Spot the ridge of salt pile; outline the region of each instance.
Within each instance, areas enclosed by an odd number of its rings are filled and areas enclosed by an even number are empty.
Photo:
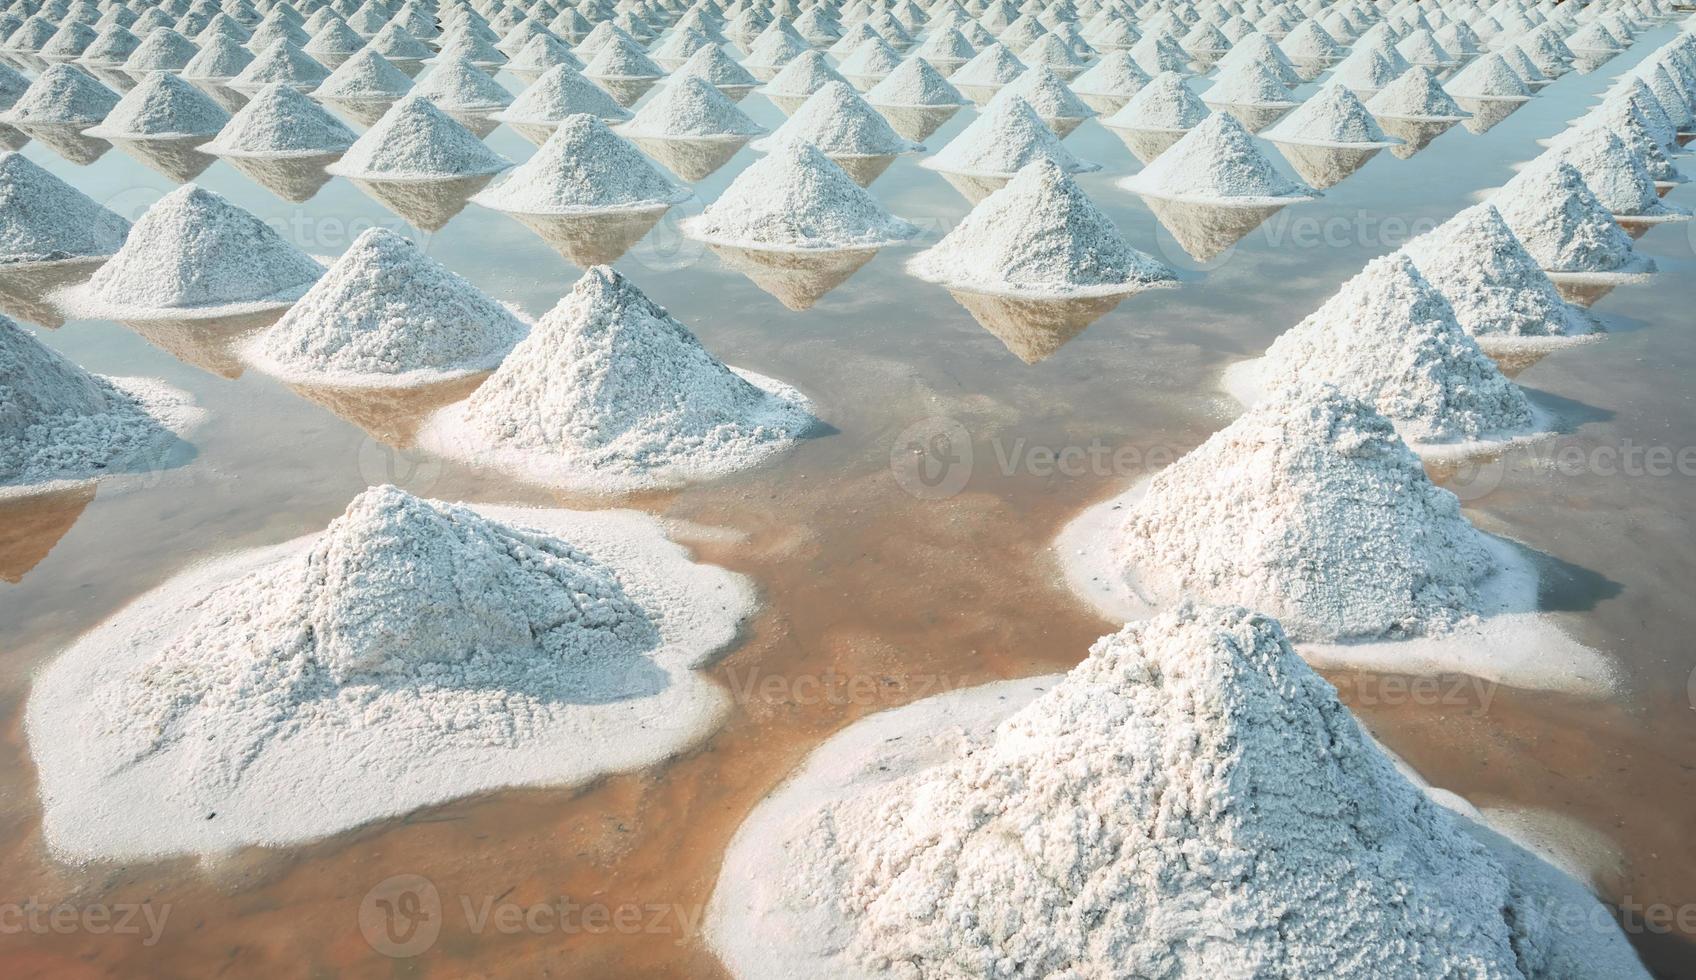
[[[958,107],[970,104],[969,100],[935,68],[921,57],[913,56],[904,60],[891,72],[865,93],[865,101],[874,107],[895,108],[935,108]]]
[[[1423,66],[1415,66],[1400,75],[1371,97],[1365,104],[1375,117],[1420,122],[1454,122],[1470,117],[1439,84],[1435,71]]]
[[[695,76],[682,76],[674,79],[644,104],[619,131],[627,137],[654,139],[720,140],[743,142],[766,131],[708,80]]]
[[[462,56],[450,56],[437,59],[428,72],[413,85],[410,93],[427,99],[446,112],[485,113],[507,108],[513,101],[512,95],[490,75]]]
[[[160,199],[134,224],[123,247],[85,283],[58,292],[51,298],[78,317],[141,321],[225,317],[286,307],[303,295],[325,270],[315,261],[284,240],[266,222],[191,182]]]
[[[341,387],[405,387],[438,383],[494,369],[517,342],[528,333],[529,327],[509,310],[423,252],[409,240],[385,229],[368,228],[287,313],[246,348],[244,358],[266,373],[290,382]]]
[[[230,121],[230,115],[202,91],[173,74],[157,72],[149,74],[134,88],[122,97],[100,124],[85,130],[83,135],[94,138],[132,140],[207,138],[214,136]]]
[[[1532,165],[1540,165],[1559,160],[1569,163],[1580,171],[1585,183],[1602,205],[1618,218],[1628,217],[1641,224],[1689,220],[1692,212],[1681,206],[1668,204],[1658,194],[1655,181],[1640,155],[1634,152],[1612,131],[1599,123],[1572,128],[1555,137],[1546,151]]]
[[[471,197],[473,203],[508,213],[548,215],[586,215],[664,209],[688,199],[693,192],[669,180],[629,142],[611,131],[602,120],[590,114],[578,114],[565,118],[532,157],[512,170],[505,179]]]
[[[1239,607],[1187,605],[1099,639],[1071,672],[956,691],[862,719],[827,741],[745,819],[728,848],[707,912],[708,941],[738,980],[840,980],[899,972],[929,978],[990,975],[996,963],[1019,965],[1009,976],[1438,976],[1461,974],[1506,978],[1551,980],[1570,975],[1646,980],[1648,975],[1608,911],[1582,885],[1457,809],[1466,805],[1415,783],[1349,713],[1332,687],[1301,660],[1275,619]]]
[[[595,85],[572,66],[562,64],[549,69],[523,90],[505,110],[490,115],[491,119],[509,124],[528,125],[553,125],[572,115],[586,112],[608,121],[623,121],[631,118],[630,111],[621,106],[604,90]]]
[[[1210,115],[1140,171],[1117,182],[1119,187],[1145,197],[1182,202],[1229,207],[1263,207],[1312,200],[1319,192],[1280,173],[1255,145],[1253,139],[1234,116],[1222,111]]]
[[[74,126],[85,127],[99,124],[120,101],[120,96],[81,69],[69,64],[62,63],[47,67],[9,109],[0,117],[0,121],[19,126]]]
[[[1186,85],[1182,76],[1175,72],[1164,72],[1155,76],[1122,107],[1102,121],[1104,125],[1117,129],[1168,132],[1187,132],[1207,118],[1210,112],[1206,104]]]
[[[789,447],[814,424],[806,398],[782,382],[727,367],[704,349],[691,331],[608,266],[593,266],[469,398],[430,417],[418,435],[418,443],[450,457],[486,465],[541,484],[589,493],[615,493],[672,486],[746,469]]]
[[[1026,102],[1015,95],[1006,99],[992,100],[977,117],[939,151],[919,162],[920,166],[941,172],[980,177],[1009,177],[1038,158],[1048,158],[1069,174],[1099,170],[1101,165],[1078,160]]]
[[[757,605],[746,579],[720,568],[697,564],[645,514],[458,505],[416,498],[392,486],[362,491],[322,533],[239,553],[183,573],[133,603],[71,646],[37,678],[25,720],[45,795],[44,835],[53,853],[72,858],[131,859],[299,843],[432,805],[512,786],[569,786],[654,764],[699,742],[725,718],[729,699],[696,671],[735,640],[738,623]]]
[[[204,417],[186,394],[151,379],[106,377],[92,374],[45,345],[6,316],[0,314],[0,498],[37,494],[64,482],[121,474],[140,467],[152,471],[169,462],[180,439]]]
[[[837,157],[869,157],[898,155],[922,151],[924,146],[901,137],[880,114],[845,81],[827,83],[811,96],[780,126],[769,135],[750,144],[755,151],[768,152],[787,143],[809,142],[826,154]]]
[[[512,163],[488,148],[481,140],[424,97],[410,94],[391,106],[373,126],[362,134],[342,158],[326,168],[330,174],[358,180],[435,181],[490,176],[512,167]]]
[[[220,36],[210,40],[183,68],[180,73],[183,78],[198,81],[224,83],[236,77],[253,62],[253,55],[236,39]]]
[[[686,219],[679,228],[686,236],[706,243],[758,251],[822,252],[827,251],[876,249],[908,241],[919,234],[919,228],[891,214],[834,161],[808,142],[784,143],[737,175],[725,192],[699,215]]]
[[[351,104],[392,102],[404,97],[412,87],[412,79],[368,45],[340,65],[313,91],[317,99]]]
[[[1385,134],[1359,97],[1339,83],[1324,86],[1261,135],[1270,142],[1308,146],[1357,149],[1382,148],[1398,145],[1403,141]]]
[[[1653,259],[1636,251],[1629,237],[1586,184],[1580,171],[1564,160],[1535,164],[1517,175],[1489,198],[1529,253],[1552,279],[1614,283],[1640,281],[1658,270]]]
[[[0,268],[57,263],[74,263],[109,257],[121,248],[130,230],[129,222],[17,152],[0,153]]]
[[[1020,170],[1006,185],[981,201],[938,243],[910,259],[905,269],[918,279],[969,292],[1037,299],[1066,299],[1128,295],[1152,287],[1177,285],[1173,270],[1128,244],[1112,221],[1059,165],[1040,157]]]

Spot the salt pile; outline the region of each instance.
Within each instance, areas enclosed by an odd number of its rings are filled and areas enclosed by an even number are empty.
[[[1562,300],[1554,286],[1493,206],[1486,203],[1466,209],[1439,227],[1408,243],[1402,250],[1424,276],[1450,303],[1458,321],[1488,352],[1590,334],[1596,330],[1596,323],[1586,314]]]
[[[728,368],[709,354],[686,327],[608,266],[592,267],[470,398],[435,415],[419,434],[419,444],[450,456],[492,466],[525,479],[586,492],[617,492],[676,485],[745,469],[788,447],[813,424],[805,397],[780,382]]]
[[[466,31],[456,31],[444,38],[436,55],[436,60],[458,58],[463,58],[480,66],[495,67],[503,64],[507,60],[506,56],[491,43],[490,39]]]
[[[1155,286],[1176,285],[1176,276],[1170,269],[1126,243],[1111,220],[1057,164],[1040,157],[1020,170],[1004,187],[985,198],[941,241],[908,261],[907,272],[923,280],[966,291],[1042,299],[1055,299],[1125,295]]]
[[[411,93],[427,99],[447,112],[482,113],[504,109],[514,101],[511,94],[492,77],[463,57],[444,57],[437,60],[429,71],[412,88]]]
[[[1367,49],[1360,49],[1360,53],[1347,58],[1337,66],[1331,77],[1333,83],[1343,85],[1360,95],[1369,96],[1382,90],[1400,75],[1395,65],[1378,52]]]
[[[673,84],[684,78],[699,78],[728,93],[742,94],[756,86],[757,79],[745,69],[732,60],[719,47],[711,46],[695,53],[673,72],[669,81]]]
[[[1446,92],[1457,97],[1497,101],[1528,101],[1533,95],[1518,74],[1500,54],[1484,54],[1460,71],[1445,85]]]
[[[300,297],[324,272],[316,262],[285,241],[264,221],[208,191],[190,183],[158,200],[134,225],[123,247],[85,283],[55,295],[55,300],[79,317],[125,320],[155,320],[229,316],[285,307]]]
[[[1386,135],[1366,107],[1354,93],[1342,85],[1332,84],[1323,87],[1262,135],[1274,143],[1343,148],[1386,147],[1401,142]]]
[[[303,45],[302,50],[316,59],[343,57],[349,56],[364,48],[366,41],[343,21],[338,18],[328,22],[314,33],[310,41]]]
[[[1038,158],[1048,158],[1069,174],[1097,170],[1099,165],[1080,161],[1063,145],[1060,139],[1021,98],[993,99],[984,111],[938,152],[922,161],[920,165],[943,172],[988,177],[1010,177]]]
[[[1145,197],[1211,205],[1246,207],[1282,205],[1312,199],[1318,192],[1282,175],[1255,145],[1247,130],[1229,113],[1213,113],[1138,173],[1118,181],[1118,186]]]
[[[808,51],[801,54],[785,65],[760,91],[770,97],[799,98],[808,97],[832,82],[845,82],[844,78],[832,68],[820,52]]]
[[[376,34],[368,44],[368,48],[375,51],[391,62],[418,62],[430,58],[433,54],[432,50],[405,30],[398,23],[392,22]]]
[[[1347,394],[1369,402],[1392,421],[1405,439],[1426,454],[1465,455],[1475,444],[1516,438],[1531,431],[1536,419],[1524,393],[1504,376],[1459,323],[1450,302],[1422,275],[1409,258],[1398,253],[1373,260],[1316,311],[1274,341],[1260,362],[1228,371],[1227,385],[1256,373],[1263,385],[1334,383]]]
[[[614,81],[626,81],[656,79],[665,76],[665,71],[648,57],[639,46],[625,39],[618,39],[604,45],[587,63],[583,73],[586,77]]]
[[[231,88],[245,93],[255,91],[269,84],[280,83],[305,91],[312,91],[330,75],[330,70],[312,58],[292,42],[280,41],[263,51],[228,84]]]
[[[1060,135],[1064,135],[1083,121],[1096,115],[1095,111],[1081,101],[1058,75],[1046,66],[1037,66],[1029,69],[1000,90],[992,99],[1020,98]]]
[[[45,345],[4,315],[0,315],[0,498],[38,492],[59,481],[78,480],[164,465],[176,443],[201,417],[187,395],[154,381],[136,378],[109,378],[91,374]]]
[[[100,123],[120,100],[120,96],[79,68],[66,64],[58,64],[46,68],[0,119],[4,122],[15,125],[53,126],[57,125],[87,127]]]
[[[1600,280],[1634,281],[1656,271],[1654,259],[1636,252],[1629,238],[1586,184],[1580,172],[1569,163],[1559,161],[1532,166],[1516,176],[1489,199],[1530,254],[1546,272]]]
[[[431,181],[490,176],[513,166],[446,114],[421,96],[409,95],[392,106],[374,125],[364,133],[340,160],[326,168],[332,174],[354,179],[401,181]]]
[[[1076,77],[1071,86],[1072,91],[1087,102],[1091,101],[1092,97],[1128,100],[1142,90],[1150,81],[1149,76],[1141,70],[1126,51],[1107,52],[1097,64]],[[1101,103],[1091,103],[1101,109]]]
[[[1687,179],[1672,163],[1670,158],[1682,152],[1669,128],[1658,137],[1643,116],[1629,100],[1611,99],[1585,117],[1590,124],[1600,124],[1609,128],[1635,152],[1640,155],[1651,176],[1658,181],[1670,183],[1684,183]]]
[[[305,95],[285,85],[274,83],[262,90],[239,111],[212,141],[199,148],[204,152],[225,157],[273,159],[307,158],[340,154],[355,142],[357,136],[348,127]]]
[[[999,42],[984,48],[950,75],[951,84],[989,90],[997,89],[1020,75],[1026,67],[1013,52]]]
[[[675,78],[646,103],[620,131],[630,138],[744,141],[765,131],[706,79],[694,76]]]
[[[327,101],[351,104],[393,102],[404,96],[412,88],[412,80],[371,47],[365,47],[339,66],[314,90],[315,97]]]
[[[889,75],[901,62],[901,55],[880,37],[871,37],[860,44],[838,64],[837,69],[844,77],[868,86]]]
[[[25,77],[9,66],[0,61],[0,113],[8,110],[23,96],[30,86],[30,80]]]
[[[124,63],[124,70],[133,74],[158,71],[174,72],[183,69],[199,51],[194,44],[175,31],[161,26],[147,34],[141,43]]]
[[[1165,72],[1155,76],[1120,109],[1104,120],[1103,124],[1111,128],[1136,131],[1173,132],[1186,132],[1192,129],[1210,114],[1205,103],[1189,89],[1180,75],[1174,72]]]
[[[1083,663],[1064,676],[1004,682],[939,696],[867,718],[834,737],[748,817],[729,847],[708,912],[708,938],[733,975],[744,980],[802,976],[824,980],[882,975],[918,977],[1526,977],[1599,976],[1644,980],[1648,975],[1604,906],[1546,864],[1443,805],[1411,781],[1295,652],[1277,621],[1239,607],[1187,605],[1098,640]]]
[[[1367,101],[1367,107],[1375,117],[1424,122],[1454,122],[1469,116],[1440,85],[1434,72],[1424,66],[1415,66],[1399,76]]]
[[[183,78],[201,81],[224,83],[237,76],[253,62],[253,55],[235,39],[224,37],[216,37],[200,50],[184,67],[181,72]]]
[[[912,56],[922,59],[946,73],[951,73],[972,59],[978,53],[970,42],[956,27],[946,27],[931,31],[921,43],[911,52]]]
[[[1246,61],[1221,71],[1201,97],[1204,102],[1216,108],[1257,108],[1292,107],[1300,101],[1293,98],[1280,77],[1262,61]]]
[[[46,804],[44,835],[54,853],[71,858],[136,858],[298,843],[441,802],[511,786],[570,785],[654,764],[702,740],[725,717],[726,696],[695,672],[735,639],[737,625],[755,606],[746,581],[719,568],[697,565],[646,515],[451,505],[379,486],[362,492],[323,533],[237,554],[180,575],[88,634],[38,677],[25,721]]]
[[[912,57],[905,60],[887,76],[866,92],[865,99],[871,105],[882,108],[936,108],[965,106],[969,101],[924,58]]]
[[[516,98],[508,108],[490,117],[495,120],[511,124],[530,125],[551,125],[577,113],[588,113],[605,120],[618,121],[630,119],[631,114],[602,89],[595,85],[569,65],[559,65],[545,72]]]
[[[232,117],[195,86],[172,74],[157,72],[148,75],[116,104],[102,123],[84,131],[84,135],[95,138],[136,140],[211,137],[220,131]]]
[[[118,252],[130,230],[130,223],[17,152],[0,153],[0,267],[104,258]]]
[[[103,67],[116,67],[122,65],[140,44],[140,39],[124,27],[113,25],[100,33],[87,47],[82,53],[81,59],[84,64]]]
[[[1596,196],[1600,203],[1617,217],[1629,216],[1644,222],[1688,219],[1691,212],[1677,205],[1669,205],[1660,198],[1655,182],[1641,156],[1631,151],[1621,139],[1603,125],[1593,124],[1567,130],[1552,141],[1550,148],[1533,166],[1562,160],[1580,171],[1586,185]]]
[[[514,73],[538,75],[553,67],[563,64],[581,70],[583,64],[564,42],[553,36],[543,34],[533,38],[507,63],[506,68]]]
[[[477,194],[471,201],[486,207],[518,214],[585,215],[620,211],[663,210],[690,197],[692,192],[666,178],[630,143],[612,132],[602,120],[587,113],[567,117],[533,156],[516,168],[500,183]]]
[[[812,252],[857,249],[876,249],[908,240],[920,233],[916,227],[894,216],[834,162],[807,142],[783,143],[739,174],[723,194],[699,215],[686,220],[680,228],[686,236],[710,243],[760,251],[799,251]]]
[[[247,359],[268,373],[296,383],[339,386],[402,386],[436,383],[494,368],[528,331],[527,325],[494,300],[429,256],[407,239],[383,228],[367,229],[288,312],[248,348]]]
[[[768,151],[789,143],[808,142],[832,157],[860,157],[889,156],[919,151],[925,147],[900,137],[885,119],[846,82],[828,82],[803,103],[788,120],[770,135],[752,144],[756,150]]]

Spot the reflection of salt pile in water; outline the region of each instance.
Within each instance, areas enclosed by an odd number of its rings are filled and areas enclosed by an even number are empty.
[[[500,183],[474,196],[474,202],[500,211],[525,214],[578,215],[637,210],[661,210],[687,199],[691,192],[667,179],[630,143],[608,129],[603,121],[587,113],[567,117],[533,156],[516,168]]]
[[[1579,171],[1569,163],[1557,161],[1533,165],[1513,178],[1490,198],[1526,249],[1558,283],[1562,277],[1609,282],[1639,281],[1656,270],[1654,259],[1636,252],[1630,239],[1588,187]]]
[[[1238,607],[1185,606],[1099,640],[1071,673],[954,692],[867,718],[832,739],[748,817],[729,847],[708,912],[709,941],[740,980],[803,976],[827,980],[888,974],[922,978],[1005,976],[1480,976],[1550,980],[1577,975],[1647,980],[1629,943],[1604,907],[1573,881],[1422,791],[1361,728],[1330,686],[1297,656],[1276,620]]]
[[[346,150],[357,138],[353,131],[307,96],[286,85],[274,82],[254,96],[249,103],[236,113],[212,141],[200,147],[203,152],[229,157],[280,159],[334,155]]]
[[[325,169],[336,175],[362,180],[428,181],[490,176],[513,166],[445,113],[421,96],[409,95],[393,105],[376,124],[363,134],[340,160]]]
[[[130,223],[17,152],[9,152],[0,155],[0,267],[27,264],[71,262],[106,258],[119,250],[130,230]]]
[[[96,80],[81,69],[68,64],[56,64],[45,69],[7,112],[0,116],[0,121],[26,128],[30,126],[77,126],[83,128],[99,124],[120,100],[118,94]]]
[[[454,506],[382,486],[362,492],[322,534],[242,553],[185,574],[137,601],[61,655],[33,688],[27,724],[47,803],[44,834],[54,852],[75,857],[135,857],[296,843],[425,806],[508,786],[569,785],[653,764],[705,737],[724,715],[725,696],[694,672],[734,638],[737,624],[753,607],[752,592],[738,575],[695,564],[644,515]]]
[[[433,383],[492,369],[529,330],[526,325],[500,304],[422,252],[410,240],[381,228],[364,231],[306,295],[248,349],[247,358],[263,371],[296,383],[344,386],[404,386]]]
[[[140,378],[109,378],[91,374],[46,346],[4,315],[0,315],[0,497],[32,492],[57,481],[85,479],[164,465],[178,439],[202,417],[186,395],[160,383]]]
[[[213,193],[190,183],[159,200],[136,222],[124,246],[85,283],[55,295],[56,300],[78,316],[125,320],[181,319],[229,316],[285,307],[305,293],[324,271],[315,261],[282,239],[267,223]]]
[[[918,228],[892,214],[821,151],[806,142],[784,143],[738,175],[725,192],[699,215],[686,220],[680,228],[687,236],[711,243],[754,250],[821,251],[848,249],[876,249],[906,241],[918,234]]]
[[[1227,112],[1209,116],[1138,173],[1118,181],[1119,186],[1144,197],[1217,206],[1276,207],[1312,199],[1318,192],[1282,175],[1259,150],[1241,124]]]
[[[1386,135],[1358,97],[1343,85],[1326,85],[1262,135],[1276,146],[1302,178],[1318,189],[1326,189],[1358,170],[1382,149],[1402,143],[1399,139]]]
[[[552,485],[593,492],[612,492],[674,485],[744,469],[788,447],[813,424],[804,397],[781,382],[730,369],[711,356],[688,329],[609,267],[593,267],[469,399],[434,416],[419,434],[420,445]]]
[[[1052,299],[1130,294],[1154,286],[1175,284],[1175,273],[1125,241],[1112,221],[1059,166],[1042,157],[1020,170],[1006,186],[985,198],[942,240],[907,263],[909,273],[923,280],[966,291]]]

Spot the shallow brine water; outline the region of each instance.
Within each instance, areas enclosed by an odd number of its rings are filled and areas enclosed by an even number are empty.
[[[210,413],[189,466],[0,510],[0,961],[7,976],[713,976],[722,972],[698,935],[723,848],[746,812],[821,740],[857,717],[950,688],[1066,669],[1110,626],[1065,590],[1050,543],[1069,518],[1186,452],[1240,411],[1216,384],[1224,365],[1257,354],[1358,270],[1502,184],[1617,74],[1670,35],[1658,31],[1595,73],[1568,75],[1483,136],[1456,127],[1406,161],[1384,153],[1314,202],[1290,207],[1208,262],[1194,261],[1140,200],[1112,184],[1139,164],[1113,134],[1089,121],[1066,144],[1105,169],[1078,179],[1133,243],[1179,268],[1183,286],[1134,297],[1082,330],[967,298],[983,323],[947,293],[901,272],[910,248],[887,248],[806,311],[794,311],[713,252],[678,235],[676,222],[716,197],[756,155],[743,149],[615,264],[726,362],[790,382],[810,396],[829,429],[743,477],[617,502],[666,516],[701,558],[750,575],[763,599],[741,642],[710,671],[733,695],[731,720],[702,746],[667,765],[572,792],[527,790],[465,800],[291,850],[131,865],[62,866],[46,855],[22,712],[33,670],[132,598],[199,560],[320,530],[366,485],[391,481],[419,495],[481,502],[592,505],[407,448],[416,417],[465,389],[389,402],[296,391],[239,366],[231,341],[259,324],[135,330],[111,322],[73,321],[40,336],[89,370],[160,378],[191,393]],[[1670,976],[1696,973],[1692,912],[1696,652],[1686,583],[1696,576],[1696,402],[1686,381],[1696,366],[1696,259],[1687,225],[1654,228],[1638,243],[1664,270],[1650,285],[1621,288],[1595,305],[1611,335],[1602,343],[1552,355],[1518,375],[1538,404],[1565,421],[1559,439],[1447,477],[1475,523],[1547,555],[1543,602],[1567,631],[1619,662],[1624,693],[1607,703],[1454,679],[1425,682],[1346,671],[1327,674],[1368,726],[1431,781],[1483,806],[1538,809],[1591,856],[1599,884],[1651,966]],[[580,271],[513,218],[472,205],[434,233],[415,229],[348,181],[334,178],[304,205],[289,205],[221,162],[197,180],[266,219],[308,253],[335,256],[371,224],[398,229],[490,294],[540,315],[571,287]],[[118,148],[81,167],[32,142],[25,154],[130,219],[176,185]],[[969,210],[966,200],[938,174],[900,157],[871,187],[886,207],[940,237]],[[516,161],[534,147],[505,126],[486,142]],[[811,283],[759,273],[794,306]],[[740,105],[768,128],[783,119],[759,94]],[[966,111],[925,141],[937,149],[972,119]]]

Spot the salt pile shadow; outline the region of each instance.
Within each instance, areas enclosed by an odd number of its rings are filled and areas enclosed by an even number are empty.
[[[1441,120],[1431,121],[1384,117],[1376,117],[1382,129],[1389,135],[1402,140],[1402,145],[1389,148],[1392,155],[1400,159],[1408,159],[1424,149],[1438,137],[1455,126],[1459,120]]]
[[[176,183],[188,183],[209,168],[216,158],[196,148],[206,142],[204,135],[156,139],[138,139],[112,138],[110,142],[127,155]]]
[[[0,581],[17,584],[45,558],[76,522],[97,493],[97,483],[89,481],[30,496],[0,498]]]
[[[430,232],[438,231],[462,211],[472,197],[489,184],[495,175],[424,180],[378,180],[367,178],[347,178],[360,190],[421,231]]]
[[[87,127],[81,123],[73,124],[21,124],[15,127],[72,164],[86,166],[95,162],[112,147],[111,143],[102,139],[83,136],[81,131]]]
[[[700,181],[718,171],[739,153],[751,138],[738,136],[734,137],[692,139],[633,136],[627,137],[645,153],[682,179],[691,182]]]
[[[987,293],[949,287],[949,293],[981,326],[1004,344],[1008,350],[1026,364],[1035,364],[1047,359],[1098,320],[1118,307],[1128,296],[1122,295],[1070,298],[1039,298]]]
[[[1501,99],[1455,95],[1455,101],[1472,115],[1461,123],[1468,132],[1477,135],[1482,135],[1498,125],[1528,102],[1523,99]]]
[[[66,321],[61,311],[48,297],[56,291],[86,282],[100,266],[107,262],[107,256],[93,258],[29,264],[0,265],[0,311],[50,329],[60,328]]]
[[[1188,255],[1200,263],[1210,261],[1235,245],[1288,205],[1282,204],[1239,205],[1193,202],[1145,196],[1144,201],[1161,225]]]
[[[807,251],[758,249],[708,242],[708,246],[725,266],[741,274],[792,311],[807,311],[827,294],[848,280],[878,253],[879,248],[835,250],[815,253]]]
[[[247,365],[239,353],[243,345],[273,324],[284,314],[285,310],[268,310],[217,318],[126,320],[118,321],[153,346],[187,364],[219,377],[233,379],[241,377]]]
[[[396,449],[410,448],[421,424],[433,412],[468,396],[485,381],[490,371],[433,384],[419,385],[407,388],[341,387],[285,382],[286,386],[300,396],[321,406],[358,427],[380,442]]]

